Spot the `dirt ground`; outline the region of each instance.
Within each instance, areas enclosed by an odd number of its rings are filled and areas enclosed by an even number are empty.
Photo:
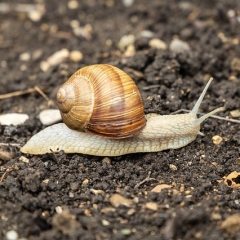
[[[9,143],[8,147],[0,148],[13,153],[11,160],[0,160],[0,239],[11,239],[8,234],[12,229],[19,239],[170,239],[240,239],[240,218],[237,214],[240,210],[240,188],[231,188],[224,183],[224,179],[233,171],[240,172],[240,124],[212,118],[208,119],[202,124],[201,131],[205,136],[198,136],[194,142],[180,149],[151,153],[139,153],[116,157],[107,158],[76,154],[48,154],[36,156],[22,154],[19,147],[24,145],[29,138],[44,128],[38,117],[41,110],[56,107],[56,105],[49,107],[47,101],[37,92],[0,100],[0,113],[27,113],[31,118],[17,127],[0,125],[0,144]],[[218,107],[225,106],[226,110],[217,116],[232,118],[230,112],[240,108],[240,0],[223,0],[219,1],[207,0],[182,1],[174,0],[135,0],[130,6],[126,6],[127,1],[99,0],[64,1],[64,0],[34,1],[34,4],[39,4],[38,12],[26,14],[27,6],[19,10],[16,6],[16,1],[4,1],[0,3],[14,3],[8,11],[0,4],[0,95],[28,89],[38,85],[54,103],[57,89],[75,71],[84,66],[96,63],[106,63],[114,65],[130,74],[138,86],[144,100],[146,113],[155,112],[162,114],[169,114],[180,109],[191,109],[210,76],[215,78],[203,101],[200,111],[206,113]],[[43,64],[52,54],[64,48],[73,51],[80,51],[84,56],[79,62],[69,58],[47,69]],[[178,38],[188,44],[180,46],[181,52],[177,52],[168,47],[174,38]],[[155,38],[160,39],[167,45],[166,49],[158,49],[150,44],[150,40]],[[133,35],[135,39],[132,44],[119,45],[120,39],[127,35]],[[219,145],[213,144],[212,137],[216,135],[222,136],[222,141]],[[169,188],[165,188],[159,192],[153,192],[154,186],[167,184]],[[33,4],[32,0],[17,1],[22,4]],[[239,184],[239,174],[234,181]]]

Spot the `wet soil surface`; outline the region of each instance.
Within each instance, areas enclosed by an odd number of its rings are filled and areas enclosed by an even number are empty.
[[[191,109],[199,96],[208,79],[212,76],[214,80],[201,105],[200,111],[206,113],[218,107],[225,106],[226,110],[217,116],[232,118],[230,111],[240,109],[240,2],[235,0],[207,1],[137,0],[129,6],[124,6],[123,1],[106,0],[70,1],[57,0],[45,1],[34,1],[46,9],[42,16],[39,12],[29,14],[16,8],[15,0],[9,11],[0,9],[0,94],[24,90],[37,86],[54,102],[52,106],[37,92],[0,100],[0,113],[26,113],[31,117],[23,125],[15,126],[0,125],[0,143],[11,144],[0,149],[13,153],[11,160],[0,160],[0,239],[11,239],[8,234],[12,229],[19,239],[213,239],[240,239],[239,217],[240,205],[240,192],[238,188],[232,188],[224,183],[225,177],[232,172],[240,172],[239,152],[240,148],[240,124],[212,118],[207,119],[202,125],[201,131],[205,136],[199,136],[190,144],[180,149],[151,153],[138,153],[108,158],[76,154],[48,154],[36,156],[21,154],[20,147],[33,135],[45,128],[39,120],[38,116],[41,110],[56,107],[55,97],[57,89],[74,72],[81,67],[96,63],[106,63],[114,65],[126,71],[138,85],[144,101],[146,113],[155,112],[162,114],[169,114],[180,109]],[[49,56],[64,48],[70,51],[80,51],[83,55],[82,60],[76,62],[70,58],[46,69],[42,64]],[[130,47],[118,46],[121,36],[132,35],[136,38]],[[167,49],[159,49],[149,46],[149,41],[154,38],[161,39],[166,45]],[[177,52],[168,46],[175,37],[183,40]],[[214,135],[222,136],[222,142],[216,146],[211,139]],[[164,189],[156,192],[152,191],[158,184]],[[234,180],[238,187],[239,175]],[[21,4],[33,4],[26,0]],[[8,4],[12,1],[0,1]]]

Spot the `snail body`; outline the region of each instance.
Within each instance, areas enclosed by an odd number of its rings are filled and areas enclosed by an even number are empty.
[[[132,81],[130,77],[122,71],[110,65],[93,65],[88,67],[79,74],[81,69],[74,74],[60,89],[57,95],[58,102],[62,103],[65,99],[69,98],[73,107],[66,111],[66,106],[58,106],[66,113],[61,113],[64,121],[69,120],[73,126],[68,127],[63,123],[56,124],[43,130],[31,138],[21,149],[22,153],[39,154],[63,151],[66,153],[80,153],[99,156],[116,156],[138,152],[155,152],[167,149],[176,149],[185,146],[194,140],[200,132],[200,124],[207,118],[215,113],[224,110],[220,107],[198,119],[196,115],[205,94],[212,80],[208,82],[191,112],[186,114],[168,115],[158,115],[154,114],[142,115],[143,111],[143,104],[141,108],[134,104],[128,104],[130,98],[112,93],[106,104],[102,101],[99,105],[115,105],[117,99],[123,103],[122,107],[115,107],[121,110],[127,106],[131,106],[128,114],[121,113],[119,116],[117,112],[112,114],[113,120],[113,124],[103,113],[104,118],[99,123],[101,127],[94,128],[95,124],[88,126],[91,121],[91,113],[87,118],[87,123],[82,121],[78,122],[76,114],[70,117],[63,115],[77,109],[78,113],[82,111],[87,104],[82,107],[74,108],[76,91],[71,92],[73,79],[85,78],[88,76],[97,78],[100,76],[110,77],[112,73],[104,74],[108,71],[115,71],[114,77],[115,79],[122,76],[127,79],[131,83],[122,83],[119,79],[109,88],[114,89],[115,84],[119,84],[125,86],[132,86],[126,92],[130,95],[134,92],[133,96],[137,98],[137,102],[141,105],[141,97],[137,89],[132,85]],[[116,129],[114,131],[107,129],[107,134],[103,133],[104,129],[111,126]],[[126,125],[121,122],[118,126],[117,119],[126,121]],[[131,121],[131,114],[134,115],[135,120]],[[89,106],[93,109],[91,100],[85,102],[91,102]],[[91,73],[97,67],[96,74]],[[137,125],[137,129],[132,129],[134,125]],[[91,85],[88,89],[95,89]],[[106,107],[105,110],[110,108],[110,114],[112,108]],[[83,79],[86,83],[90,80]],[[84,71],[90,71],[86,75]],[[92,102],[97,102],[101,100],[95,100]],[[110,121],[104,125],[106,120]],[[77,123],[77,128],[73,125]],[[101,96],[104,98],[106,93]],[[72,129],[81,129],[79,131]],[[81,99],[81,96],[76,99]],[[113,133],[117,130],[117,133]]]
[[[199,127],[195,127],[192,123],[196,119],[195,116],[188,117],[186,114],[180,114],[178,115],[171,115],[150,117],[146,125],[140,133],[133,137],[122,139],[114,139],[104,138],[98,135],[91,133],[80,132],[69,128],[63,123],[56,124],[45,129],[31,138],[31,140],[20,150],[25,153],[36,154],[41,154],[54,152],[58,152],[62,150],[66,153],[81,153],[99,156],[116,156],[138,152],[155,152],[173,148],[179,148],[186,145],[195,139],[199,131]],[[185,125],[181,127],[181,133],[177,133],[176,122],[180,120]],[[162,123],[166,123],[163,128]],[[193,127],[189,130],[189,125]]]

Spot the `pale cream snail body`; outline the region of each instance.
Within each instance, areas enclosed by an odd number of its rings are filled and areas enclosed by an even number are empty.
[[[208,82],[191,112],[185,114],[167,115],[160,115],[152,114],[144,115],[144,109],[140,93],[133,81],[125,72],[113,66],[104,64],[97,64],[82,68],[73,74],[69,79],[59,90],[57,94],[57,99],[62,118],[64,122],[46,128],[31,138],[21,149],[22,153],[39,154],[63,151],[66,153],[79,153],[100,156],[116,156],[138,152],[155,152],[167,149],[176,149],[185,146],[194,140],[200,132],[200,124],[208,117],[218,112],[223,110],[223,108],[219,108],[197,119],[197,112],[204,96],[212,80]]]

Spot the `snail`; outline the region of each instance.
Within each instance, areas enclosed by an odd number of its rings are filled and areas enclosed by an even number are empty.
[[[63,85],[58,91],[57,95],[57,99],[62,118],[65,123],[59,123],[46,128],[34,136],[21,148],[21,152],[31,154],[42,154],[54,152],[58,152],[62,150],[66,153],[79,153],[100,156],[116,156],[138,152],[155,152],[170,149],[176,149],[185,146],[194,140],[200,132],[200,124],[211,115],[223,110],[223,108],[218,108],[199,118],[196,116],[201,103],[212,80],[209,80],[192,110],[188,113],[172,115],[144,114],[144,109],[139,91],[131,78],[123,71],[113,66],[104,64],[97,64],[82,68],[73,74]]]

